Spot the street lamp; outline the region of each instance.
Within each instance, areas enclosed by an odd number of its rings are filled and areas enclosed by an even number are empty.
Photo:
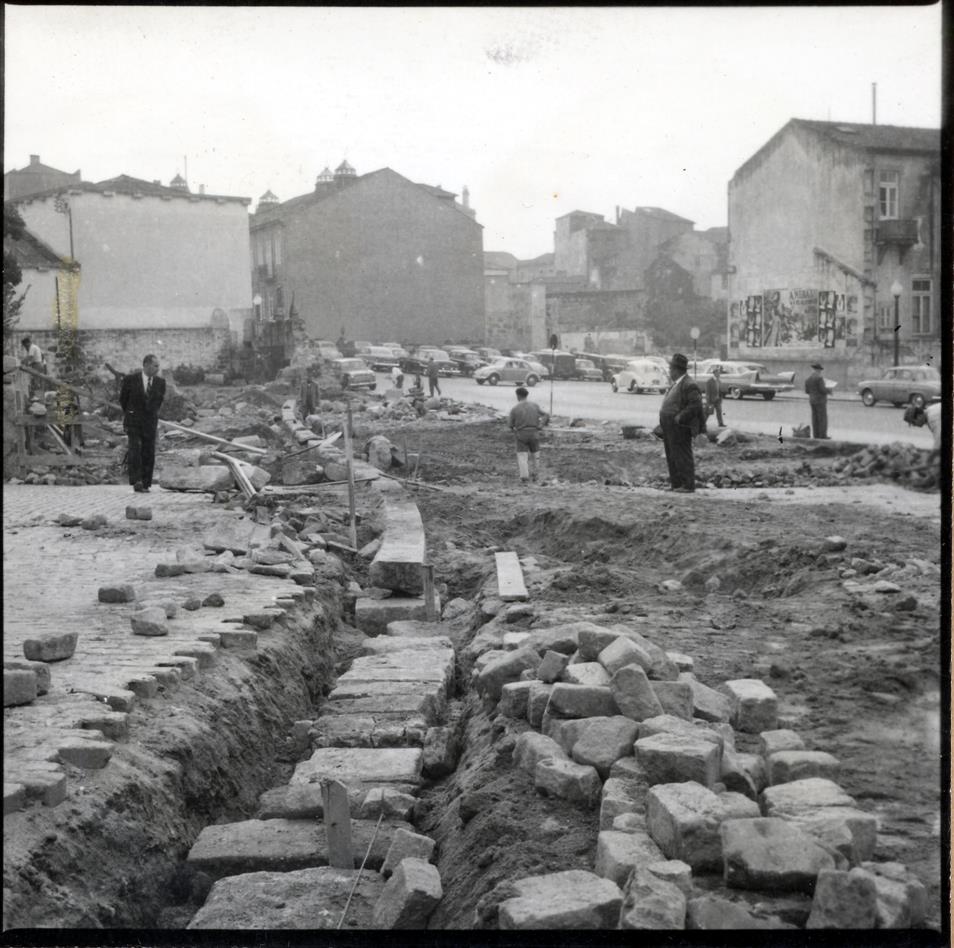
[[[695,379],[697,370],[696,361],[696,351],[697,341],[700,335],[700,331],[698,327],[692,327],[690,331],[690,336],[693,342],[693,376]]]
[[[896,279],[891,286],[890,291],[894,298],[894,358],[893,365],[897,366],[899,362],[899,335],[900,331],[899,308],[900,297],[903,290],[901,283]]]

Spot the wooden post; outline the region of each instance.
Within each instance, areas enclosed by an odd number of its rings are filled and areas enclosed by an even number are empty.
[[[354,469],[353,462],[352,417],[351,397],[347,397],[347,411],[344,434],[347,470],[349,503],[349,535],[352,547],[357,548],[356,521]]]
[[[323,780],[321,784],[321,792],[328,850],[328,865],[333,868],[354,869],[354,859],[352,845],[350,811],[346,787],[338,780]]]
[[[425,602],[425,611],[426,621],[433,622],[437,619],[436,611],[434,601],[434,567],[430,564],[425,564],[422,566],[423,574],[423,591]]]

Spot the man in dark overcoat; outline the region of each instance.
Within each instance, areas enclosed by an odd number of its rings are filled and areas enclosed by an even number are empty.
[[[705,422],[701,391],[695,381],[687,375],[688,360],[685,355],[678,353],[671,358],[669,373],[672,384],[664,398],[660,410],[660,425],[663,437],[671,487],[673,491],[682,493],[695,491],[694,462],[692,440],[702,429]]]
[[[159,359],[151,353],[143,358],[142,371],[129,374],[123,378],[120,394],[120,405],[123,411],[123,425],[128,437],[128,454],[127,458],[129,481],[135,492],[147,492],[152,484],[159,413],[166,389],[166,381],[158,376]]]

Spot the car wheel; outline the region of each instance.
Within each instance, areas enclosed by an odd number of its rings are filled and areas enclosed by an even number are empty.
[[[873,392],[869,389],[864,389],[861,394],[861,399],[864,406],[871,407],[876,403],[876,399]]]
[[[903,407],[905,403],[906,402],[900,401],[895,401],[892,403],[894,407],[899,408]]]
[[[478,385],[483,385],[485,381],[484,379],[478,378],[474,380],[476,381]]]
[[[377,384],[372,382],[369,386],[369,390],[372,391],[376,390]]]
[[[925,401],[924,397],[919,393],[913,393],[910,397],[909,401],[912,406],[916,408],[920,409],[924,407]]]
[[[491,386],[496,386],[500,380],[499,375],[493,374],[488,377],[487,381],[488,381]]]
[[[763,392],[762,395],[763,399],[767,401],[771,401],[775,397],[776,393],[774,392]]]
[[[636,385],[635,381],[631,381],[628,390],[631,393],[638,393],[639,390]]]
[[[526,380],[526,384],[528,387],[532,387],[536,385],[539,380],[536,375],[529,375]]]
[[[728,396],[733,399],[740,400],[743,398],[743,394],[741,388],[737,386],[733,386],[728,389]]]
[[[616,381],[612,379],[610,383],[613,393],[617,393],[618,391],[618,386]]]

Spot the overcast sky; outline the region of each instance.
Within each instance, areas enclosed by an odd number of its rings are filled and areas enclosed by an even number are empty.
[[[284,200],[311,190],[318,172],[347,158],[360,174],[388,166],[406,177],[459,192],[466,183],[484,233],[484,248],[531,257],[551,250],[554,218],[578,208],[614,217],[614,207],[659,206],[694,220],[699,229],[726,224],[726,183],[741,164],[792,117],[870,123],[872,82],[877,82],[878,124],[941,127],[941,7],[619,8],[325,8],[55,7],[6,5],[4,170],[23,167],[34,153],[46,164],[96,181],[123,173],[166,183],[186,165],[191,188],[257,198],[269,188]]]

